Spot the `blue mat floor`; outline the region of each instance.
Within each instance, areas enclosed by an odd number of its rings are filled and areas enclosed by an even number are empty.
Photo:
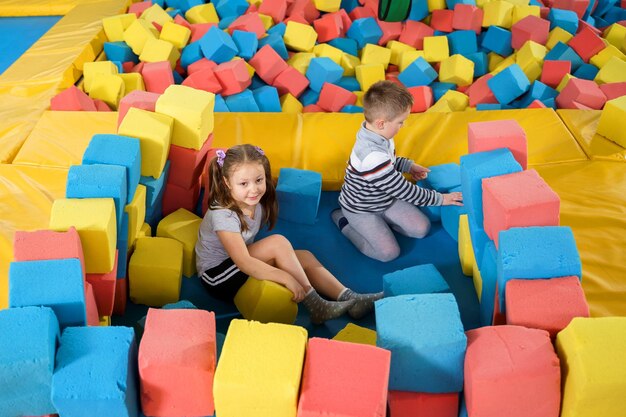
[[[0,18],[0,52],[0,75],[9,67],[42,36],[53,26],[60,20],[62,16],[33,16],[31,17],[4,17]]]
[[[463,276],[458,255],[457,242],[452,239],[439,223],[433,223],[430,234],[425,238],[419,240],[397,235],[402,251],[400,257],[390,263],[383,263],[366,257],[356,250],[353,246],[339,231],[330,219],[330,212],[337,207],[338,192],[323,192],[320,204],[316,225],[303,225],[280,220],[274,230],[261,232],[259,238],[276,232],[287,237],[296,249],[307,249],[314,253],[322,263],[347,286],[359,292],[374,292],[382,290],[382,278],[384,274],[415,265],[430,263],[434,264],[445,278],[457,300],[465,330],[480,327],[479,309],[477,297],[473,286],[472,277]],[[183,278],[181,299],[190,301],[199,308],[216,312],[218,332],[225,333],[232,317],[240,317],[233,305],[216,300],[206,293],[198,277]],[[313,325],[308,318],[308,314],[304,308],[300,308],[296,324],[304,327],[309,331],[309,336],[331,338],[351,321],[348,316],[326,322],[324,325]],[[113,324],[131,326],[147,313],[147,307],[129,302],[124,317],[113,316]],[[370,328],[375,329],[374,313],[353,323]]]

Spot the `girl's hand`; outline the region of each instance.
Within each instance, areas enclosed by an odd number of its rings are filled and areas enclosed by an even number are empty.
[[[463,200],[462,193],[460,192],[451,192],[453,193],[443,194],[443,199],[442,206],[450,205],[463,206]]]
[[[290,278],[285,284],[286,288],[290,290],[293,294],[293,298],[292,299],[294,302],[298,303],[304,299],[305,295],[306,295],[303,287],[292,277],[290,277]]]
[[[411,167],[410,171],[409,172],[413,180],[417,181],[425,179],[430,171],[431,170],[427,168],[414,163]]]

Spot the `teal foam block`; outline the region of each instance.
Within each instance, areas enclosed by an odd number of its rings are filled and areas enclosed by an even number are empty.
[[[129,217],[128,213],[124,212],[123,216],[122,221],[121,233],[117,236],[116,248],[118,252],[118,257],[116,277],[118,279],[126,277],[127,268],[128,250]]]
[[[467,202],[464,202],[464,206],[454,206],[456,205],[441,206],[441,222],[444,229],[455,241],[458,241],[459,223],[459,219],[462,214],[467,214]],[[455,192],[462,191],[461,187],[457,187],[450,190],[450,192]]]
[[[578,27],[578,17],[575,11],[553,8],[551,8],[548,14],[548,19],[550,22],[550,30],[552,30],[556,27],[559,27],[574,35],[576,34]]]
[[[570,61],[571,65],[571,72],[574,73],[580,67],[584,64],[583,59],[569,46],[564,43],[559,41],[555,45],[546,55],[544,59],[547,60],[565,60]]]
[[[9,268],[9,307],[42,306],[50,307],[55,313],[62,329],[68,326],[86,326],[86,316],[85,295],[82,266],[79,260],[75,258],[68,259],[12,262]]]
[[[278,33],[272,33],[260,39],[258,47],[260,50],[264,45],[269,45],[282,59],[287,60],[289,56],[283,37]]]
[[[188,66],[198,61],[204,57],[201,46],[201,41],[200,40],[190,43],[182,49],[180,61],[180,66],[186,70]]]
[[[231,95],[225,98],[226,104],[231,112],[259,112],[260,110],[255,100],[255,97],[252,91],[248,89],[246,89],[239,93]]]
[[[278,92],[276,88],[271,86],[263,86],[253,90],[254,98],[258,107],[261,112],[282,112],[281,108]]]
[[[480,312],[480,321],[482,326],[488,326],[493,324],[494,307],[495,301],[497,277],[497,261],[498,255],[493,241],[489,241],[485,246],[482,260],[479,267],[482,280],[482,288],[480,304],[479,308]]]
[[[232,38],[237,47],[238,51],[238,56],[247,60],[251,59],[257,51],[258,41],[255,32],[250,32],[238,30],[234,30],[232,34]]]
[[[45,307],[25,307],[0,310],[0,369],[0,415],[5,416],[41,415],[52,414],[57,412],[51,401],[51,389],[57,343],[59,338],[59,323],[52,309]]]
[[[500,311],[505,312],[506,283],[512,279],[545,279],[557,277],[578,276],[582,280],[582,266],[572,230],[565,226],[538,226],[534,227],[514,228],[499,232],[499,244],[497,270]]]
[[[487,236],[487,235],[483,227],[478,226],[474,220],[468,216],[468,223],[470,235],[471,240],[475,258],[477,260],[477,264],[479,268],[481,264],[486,244],[492,240]]]
[[[146,213],[152,212],[162,199],[163,197],[165,186],[169,174],[170,162],[168,159],[159,178],[155,178],[150,176],[141,176],[139,182],[146,187]]]
[[[310,89],[319,93],[324,83],[327,82],[333,84],[337,83],[343,75],[343,68],[327,57],[319,57],[317,58],[312,58],[305,74],[310,83]]]
[[[52,401],[60,415],[67,417],[85,417],[85,410],[89,410],[89,417],[137,417],[139,410],[138,400],[137,355],[137,347],[133,329],[126,327],[71,327],[63,332],[57,356],[55,372],[52,381]]]
[[[238,17],[244,14],[249,7],[249,3],[245,0],[214,0],[213,3],[220,18],[220,19]]]
[[[208,59],[219,64],[230,61],[237,54],[238,50],[236,45],[229,34],[221,30],[217,27],[211,27],[198,42],[203,55]]]
[[[447,35],[450,48],[450,55],[456,54],[460,54],[466,56],[470,54],[476,53],[478,50],[478,46],[476,33],[472,30],[457,30]]]
[[[453,189],[458,187],[461,185],[460,170],[460,165],[456,163],[446,163],[448,164],[435,165],[429,167],[430,171],[425,181],[432,189],[442,193],[446,193]]]
[[[315,224],[321,194],[322,178],[320,173],[312,171],[289,168],[281,168],[280,171],[276,191],[279,207],[279,218],[297,223],[310,224]]]
[[[373,17],[368,17],[366,18],[357,19],[352,22],[346,34],[347,37],[356,41],[358,49],[362,49],[367,43],[376,44],[383,35],[383,31]]]
[[[127,42],[120,41],[116,42],[105,42],[103,47],[107,59],[111,61],[128,62],[132,62],[136,64],[139,62],[138,56],[134,54],[132,50],[126,43]]]
[[[507,56],[509,55],[514,51],[511,45],[512,33],[508,30],[498,26],[490,25],[482,38],[481,47],[486,50],[494,52],[502,56]]]
[[[487,81],[487,84],[500,104],[508,104],[522,95],[530,88],[530,82],[526,75],[518,64],[513,64],[503,70]]]
[[[447,283],[441,274],[433,264],[425,264],[410,267],[405,269],[399,270],[383,275],[383,290],[385,297],[390,297],[399,295],[418,294],[445,293],[449,293],[450,289]]]
[[[477,78],[482,76],[489,72],[488,65],[488,55],[484,52],[474,52],[476,53],[466,54],[466,58],[474,62],[474,77]]]
[[[354,56],[358,56],[358,45],[356,40],[349,38],[336,38],[327,42],[332,46],[344,52]]]
[[[377,346],[392,351],[389,385],[390,390],[432,393],[460,392],[463,388],[464,357],[467,343],[456,300],[452,294],[415,294],[385,298],[375,303],[377,338]]]
[[[398,79],[404,86],[409,87],[426,86],[432,83],[438,76],[438,75],[434,68],[423,58],[419,57],[405,68],[398,76]]]

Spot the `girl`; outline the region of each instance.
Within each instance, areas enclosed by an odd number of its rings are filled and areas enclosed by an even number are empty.
[[[262,225],[268,225],[270,229],[275,225],[278,210],[274,185],[271,178],[270,163],[261,148],[246,144],[232,147],[225,152],[220,149],[209,165],[208,172],[211,184],[207,195],[209,207],[200,226],[198,240],[196,244],[197,266],[203,285],[212,296],[224,300],[232,301],[240,288],[250,276],[263,280],[270,280],[283,285],[291,291],[295,302],[301,302],[309,310],[312,322],[318,324],[348,312],[352,318],[360,318],[372,310],[374,301],[383,297],[382,293],[372,294],[357,294],[344,286],[308,251],[294,250],[289,241],[281,235],[271,235],[254,243],[254,239]],[[336,301],[328,301],[320,296],[317,291],[329,298]]]

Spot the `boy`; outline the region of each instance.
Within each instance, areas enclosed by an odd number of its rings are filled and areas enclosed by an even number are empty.
[[[372,85],[363,97],[363,104],[365,120],[357,134],[356,141],[351,153],[339,199],[340,208],[333,211],[330,216],[344,235],[365,255],[383,262],[391,261],[399,256],[401,250],[391,229],[410,237],[423,238],[429,233],[430,221],[416,206],[462,205],[462,196],[460,192],[444,194],[422,188],[406,180],[402,174],[409,173],[414,181],[426,178],[429,170],[407,158],[395,156],[395,145],[393,139],[409,115],[413,100],[409,92],[403,87],[388,81],[381,81]]]

